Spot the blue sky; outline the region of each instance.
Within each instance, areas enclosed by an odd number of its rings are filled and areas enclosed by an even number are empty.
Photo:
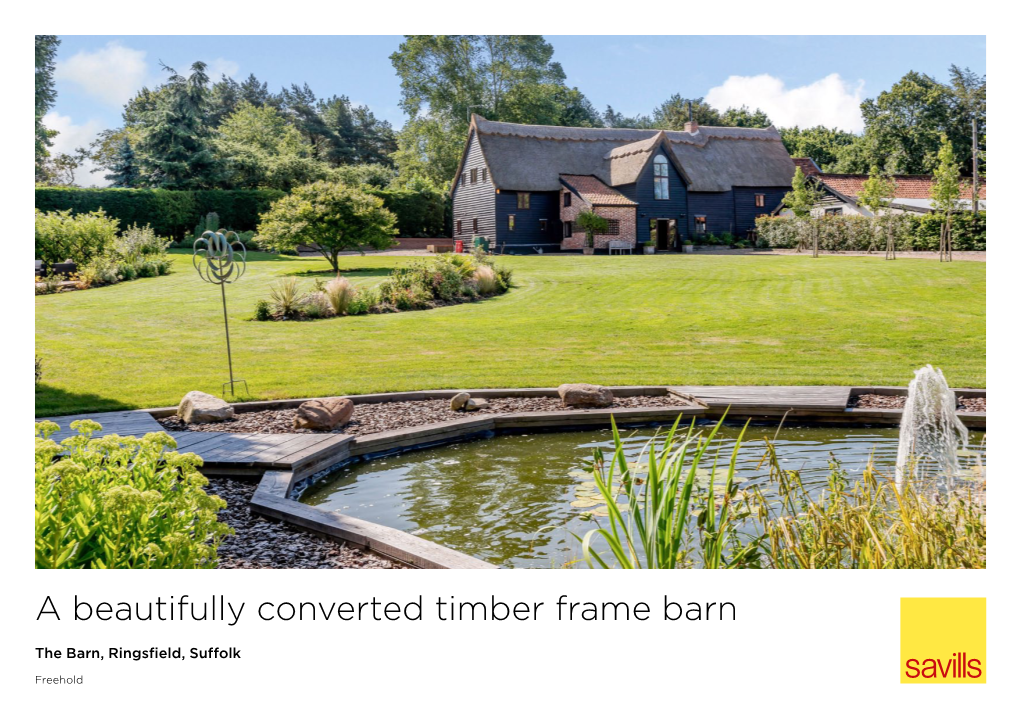
[[[824,124],[858,131],[861,126],[858,103],[886,89],[910,69],[944,79],[952,62],[984,74],[986,49],[984,36],[856,36],[548,36],[567,75],[568,84],[579,87],[600,110],[608,104],[626,114],[646,113],[675,92],[688,97],[706,96],[717,107],[745,104],[766,110],[778,126]],[[399,128],[405,119],[398,106],[400,88],[388,57],[400,44],[400,36],[243,36],[211,39],[198,36],[62,36],[57,61],[57,102],[46,125],[62,132],[56,143],[58,152],[83,144],[103,128],[119,126],[121,105],[141,86],[160,83],[159,61],[183,71],[195,60],[205,60],[217,79],[222,72],[241,80],[252,72],[274,90],[291,83],[308,83],[320,97],[343,93]]]

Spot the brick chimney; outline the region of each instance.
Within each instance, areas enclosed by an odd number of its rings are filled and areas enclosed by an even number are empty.
[[[698,124],[695,120],[691,120],[684,123],[684,131],[688,133],[693,133],[698,132]]]

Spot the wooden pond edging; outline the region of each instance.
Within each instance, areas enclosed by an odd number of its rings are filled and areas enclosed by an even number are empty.
[[[396,529],[301,503],[292,496],[315,475],[359,460],[474,438],[488,434],[608,426],[612,418],[621,426],[674,422],[679,414],[684,418],[779,420],[783,418],[810,423],[899,425],[902,410],[848,408],[850,396],[871,393],[905,395],[905,387],[804,386],[610,386],[617,397],[674,395],[677,406],[477,414],[458,419],[355,437],[342,434],[275,434],[208,432],[170,432],[181,452],[194,452],[204,458],[203,472],[209,475],[262,475],[249,504],[255,512],[355,545],[416,568],[493,569],[495,565]],[[174,415],[176,407],[159,408],[47,418],[62,426],[54,440],[73,434],[68,424],[76,419],[92,418],[103,425],[103,432],[130,436],[166,430],[155,419]],[[454,389],[383,393],[347,396],[356,404],[445,399],[464,391]],[[556,397],[557,388],[523,388],[519,389],[466,389],[472,397]],[[234,410],[239,413],[294,408],[310,398],[235,403]],[[958,412],[959,419],[970,428],[985,428],[985,412]],[[985,389],[952,389],[961,397],[985,397]]]

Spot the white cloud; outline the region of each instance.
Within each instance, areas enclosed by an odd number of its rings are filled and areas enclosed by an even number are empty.
[[[70,82],[80,87],[84,92],[112,106],[121,106],[145,84],[148,68],[145,58],[147,52],[126,47],[116,41],[111,41],[102,48],[92,52],[82,50],[67,59],[56,62],[55,79],[59,82]]]
[[[48,129],[58,131],[58,135],[53,138],[53,144],[49,150],[51,155],[55,156],[61,153],[73,153],[77,147],[87,147],[103,128],[103,124],[97,120],[90,120],[80,125],[75,124],[70,116],[62,115],[54,111],[49,111],[43,118],[43,124]],[[110,184],[103,176],[103,172],[90,173],[95,166],[92,161],[87,160],[75,171],[75,183],[84,187],[104,187]]]
[[[222,58],[216,58],[208,63],[206,72],[212,82],[220,80],[221,76],[235,77],[239,70],[239,64],[234,61]]]
[[[721,85],[710,89],[706,96],[706,101],[720,110],[745,105],[752,110],[759,108],[766,112],[777,127],[826,125],[853,132],[863,132],[864,124],[859,107],[864,97],[864,80],[851,85],[835,73],[802,87],[787,88],[782,80],[767,74],[752,76],[731,76]]]

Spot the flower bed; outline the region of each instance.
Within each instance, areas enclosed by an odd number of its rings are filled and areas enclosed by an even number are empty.
[[[474,255],[455,255],[419,261],[394,269],[388,278],[375,289],[355,288],[349,280],[339,275],[328,282],[318,280],[310,292],[301,291],[296,278],[285,278],[272,287],[270,298],[256,301],[254,320],[311,320],[329,317],[426,309],[472,301],[504,293],[511,287],[512,271],[496,266],[482,252]]]

